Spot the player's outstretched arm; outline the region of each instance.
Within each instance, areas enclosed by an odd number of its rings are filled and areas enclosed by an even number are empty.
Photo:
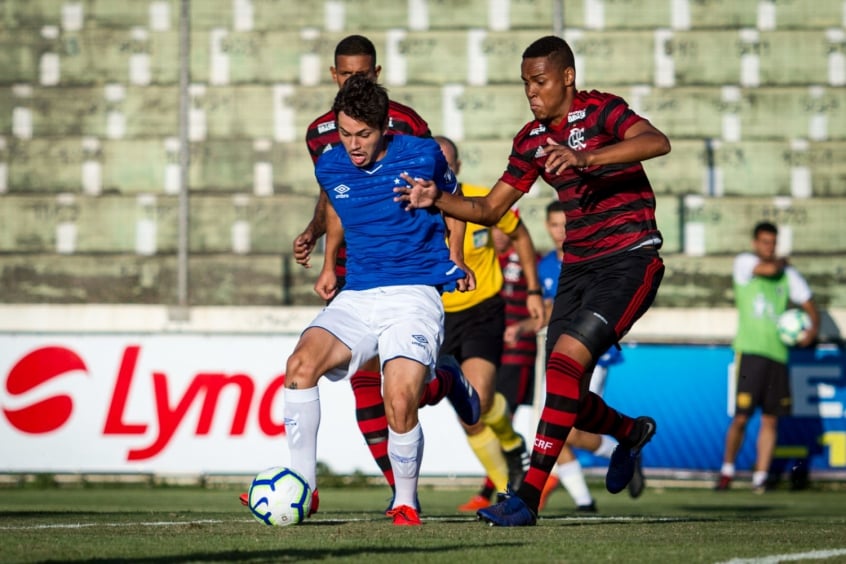
[[[499,180],[490,192],[484,197],[468,197],[450,194],[442,191],[430,180],[414,179],[407,175],[402,175],[403,180],[407,182],[408,186],[393,188],[397,194],[395,201],[402,202],[406,207],[406,211],[434,206],[449,215],[463,220],[488,226],[494,225],[519,199],[524,193]]]

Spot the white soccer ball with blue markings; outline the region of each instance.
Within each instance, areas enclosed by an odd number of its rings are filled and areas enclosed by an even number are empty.
[[[253,479],[249,492],[249,507],[251,512],[256,519],[267,525],[281,527],[297,524],[303,521],[307,516],[310,509],[312,494],[308,481],[300,474],[288,467],[272,467],[261,472]]]
[[[786,346],[794,346],[805,337],[812,324],[810,317],[803,309],[793,308],[785,311],[779,318],[777,322],[777,328],[780,339]]]

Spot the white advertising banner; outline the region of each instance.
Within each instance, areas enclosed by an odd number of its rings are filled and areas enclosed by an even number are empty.
[[[297,341],[295,336],[264,335],[138,334],[112,335],[0,335],[0,410],[0,472],[137,472],[163,474],[251,474],[271,465],[285,465],[289,459],[283,425],[284,366]],[[317,457],[336,473],[362,472],[373,476],[379,473],[355,422],[353,395],[349,383],[320,381],[322,416]],[[483,475],[483,470],[471,451],[448,400],[423,409],[420,416],[426,440],[422,473],[426,475]]]

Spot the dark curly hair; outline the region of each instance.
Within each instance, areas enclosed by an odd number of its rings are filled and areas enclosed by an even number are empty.
[[[371,127],[383,130],[387,128],[389,99],[386,89],[363,75],[356,74],[350,77],[338,91],[332,109],[337,117],[342,111],[348,116]]]

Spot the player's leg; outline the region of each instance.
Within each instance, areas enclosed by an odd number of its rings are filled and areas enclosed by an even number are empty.
[[[463,361],[461,365],[465,376],[479,394],[482,415],[479,421],[473,425],[467,425],[462,423],[469,445],[494,485],[497,491],[505,491],[509,480],[508,466],[502,450],[502,444],[493,428],[486,424],[486,419],[490,414],[491,406],[493,402],[494,392],[490,376],[495,371],[495,367],[491,363],[480,358],[471,358]]]
[[[560,481],[576,505],[578,511],[591,512],[596,512],[596,505],[588,488],[580,462],[573,451],[565,444],[556,462],[556,471],[551,473],[545,485],[541,495],[538,511],[543,509],[549,496]]]
[[[351,355],[350,348],[323,327],[312,326],[303,333],[286,365],[284,414],[286,425],[286,433],[290,454],[290,467],[302,474],[308,481],[314,492],[317,488],[316,475],[316,459],[317,435],[320,423],[320,406],[317,382],[321,375],[336,367],[345,365],[350,361]]]
[[[505,398],[512,416],[520,405],[531,405],[534,391],[534,359],[537,351],[534,338],[527,344],[521,343],[520,348],[509,349],[507,343],[502,358],[502,363],[497,372],[496,385],[496,392],[502,394]],[[459,511],[473,512],[490,505],[490,501],[497,488],[493,481],[486,475],[478,492],[467,502],[459,506]]]
[[[418,418],[419,403],[424,385],[433,376],[439,347],[443,337],[443,311],[440,296],[434,288],[423,286],[399,286],[380,289],[381,297],[377,311],[381,312],[378,349],[383,362],[383,391],[386,415],[389,427],[388,451],[395,479],[395,495],[392,508],[388,513],[393,519],[395,525],[420,525],[420,520],[416,509],[418,477],[423,454],[423,434]]]
[[[736,413],[732,420],[726,433],[723,460],[720,472],[720,477],[715,487],[716,490],[728,490],[736,472],[735,465],[736,458],[744,439],[749,417],[741,413]]]
[[[593,358],[597,359],[622,338],[653,303],[664,274],[664,265],[656,249],[650,247],[628,252],[592,265],[593,285],[588,287],[583,297],[585,308],[591,312],[594,318],[604,320],[604,329],[600,325],[591,336],[591,323],[582,325],[586,331],[580,335],[577,328],[565,329],[589,345]],[[583,383],[583,400],[579,408],[577,428],[603,435],[610,434],[619,441],[611,457],[606,475],[606,489],[612,493],[618,493],[628,486],[641,467],[641,450],[650,441],[656,430],[656,423],[651,417],[641,416],[633,419],[611,408],[599,395],[588,391],[589,381]],[[601,343],[602,333],[611,327],[615,335],[610,342],[606,341],[599,350],[596,345]]]
[[[388,427],[382,395],[382,379],[380,361],[377,357],[367,362],[363,367],[354,374],[350,380],[354,395],[356,421],[370,451],[373,458],[393,492],[394,486],[394,477],[387,450],[388,432]]]
[[[764,382],[762,372],[765,368],[762,357],[738,353],[735,357],[734,367],[736,384],[735,393],[735,413],[726,432],[723,458],[718,481],[714,489],[720,491],[729,490],[736,471],[735,464],[737,455],[744,441],[748,423],[758,404],[759,390]]]
[[[756,458],[752,480],[752,486],[758,493],[765,491],[769,469],[777,439],[777,427],[778,417],[773,415],[763,414],[762,413],[756,446]]]
[[[385,408],[389,426],[388,448],[396,482],[394,500],[392,510],[404,506],[415,507],[417,503],[417,487],[424,446],[423,432],[418,419],[418,404],[423,384],[428,368],[418,362],[405,358],[399,357],[386,362],[384,368],[385,375],[384,394]]]
[[[767,380],[769,384],[762,392],[762,413],[757,442],[757,450],[752,485],[759,494],[766,490],[768,476],[777,440],[779,416],[786,416],[790,414],[791,404],[791,397],[787,365],[764,358],[767,368]]]
[[[583,413],[580,398],[587,392],[589,381],[583,377],[592,368],[597,358],[631,328],[632,324],[646,311],[653,301],[665,268],[654,249],[643,249],[594,264],[563,267],[559,282],[559,289],[548,330],[548,345],[553,344],[547,363],[547,392],[545,405],[538,426],[529,470],[517,496],[477,513],[481,518],[493,524],[508,526],[534,525],[542,489],[571,429],[582,416],[606,424],[618,415],[603,402],[594,404],[592,413]],[[614,434],[621,441],[612,457],[605,485],[614,493],[623,490],[632,478],[641,447],[654,435],[654,421],[649,418],[639,418],[629,423],[623,421]],[[579,424],[580,428],[596,432],[602,431]]]
[[[286,370],[284,414],[286,425],[287,442],[291,456],[291,467],[307,478],[313,490],[317,490],[316,475],[316,446],[320,415],[318,380],[322,375],[334,381],[348,377],[358,369],[364,362],[377,355],[377,342],[373,331],[361,320],[366,319],[364,314],[371,306],[372,299],[364,292],[344,291],[316,317],[303,333],[287,362]]]
[[[497,373],[502,357],[505,322],[505,304],[502,298],[496,295],[471,308],[453,315],[461,318],[464,322],[458,327],[463,371],[467,379],[479,393],[481,409],[480,425],[464,426],[471,446],[491,479],[502,492],[510,482],[513,488],[519,487],[528,464],[528,457],[525,441],[513,428],[511,414],[504,396],[496,391]],[[502,484],[500,458],[481,446],[482,437],[486,437],[485,447],[491,447],[490,436],[492,432],[505,460],[507,473]]]

